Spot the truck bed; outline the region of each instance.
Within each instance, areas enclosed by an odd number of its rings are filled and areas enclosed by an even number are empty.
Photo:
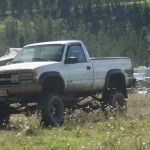
[[[89,59],[92,60],[100,60],[113,59],[131,59],[128,57],[93,57]]]
[[[115,69],[119,69],[120,70],[125,74],[126,80],[126,84],[129,85],[130,78],[132,78],[132,72],[133,72],[131,67],[132,67],[131,59],[127,57],[102,57],[104,58],[98,57],[100,58],[90,58],[91,61],[93,65],[95,78],[95,86],[98,87],[100,85],[104,85],[106,75],[108,71],[114,69],[114,65],[115,67]],[[128,73],[131,72],[130,74]]]

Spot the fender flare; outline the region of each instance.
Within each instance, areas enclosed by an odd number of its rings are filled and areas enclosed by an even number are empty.
[[[104,89],[108,89],[109,87],[109,81],[111,76],[117,74],[121,74],[123,77],[126,85],[126,81],[125,76],[122,70],[118,69],[111,69],[113,70],[109,70],[106,75],[105,80]]]
[[[65,84],[64,80],[59,72],[53,71],[49,71],[51,72],[44,72],[44,73],[40,75],[38,83],[39,84],[41,85],[44,84],[44,80],[49,77],[58,77],[62,80],[64,89],[65,92]]]

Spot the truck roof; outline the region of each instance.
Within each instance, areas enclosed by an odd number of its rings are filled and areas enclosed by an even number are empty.
[[[33,46],[39,45],[52,44],[62,44],[73,43],[80,42],[81,44],[81,41],[79,40],[64,40],[62,41],[51,41],[45,42],[35,43],[24,46],[24,47]]]

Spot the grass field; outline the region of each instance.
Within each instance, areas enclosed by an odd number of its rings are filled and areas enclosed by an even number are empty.
[[[11,116],[10,123],[6,130],[0,130],[0,150],[30,150],[28,149],[37,150],[98,150],[150,150],[150,94],[141,95],[135,94],[129,94],[128,107],[128,112],[126,118],[114,118],[111,116],[106,120],[101,111],[101,110],[94,111],[93,113],[86,113],[79,110],[73,113],[66,112],[64,125],[60,127],[50,128],[46,129],[41,127],[37,115],[30,117],[26,117],[23,115],[15,115]]]

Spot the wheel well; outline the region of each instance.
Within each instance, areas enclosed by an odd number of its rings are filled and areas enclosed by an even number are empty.
[[[108,80],[108,83],[107,88],[112,89],[114,88],[121,92],[122,92],[126,99],[127,97],[126,82],[125,77],[122,73],[118,72],[120,73],[116,73],[111,75],[110,76]]]
[[[58,76],[51,76],[46,78],[45,77],[43,84],[43,90],[46,91],[52,92],[60,94],[64,94],[65,92],[65,87],[64,82],[62,78]]]

